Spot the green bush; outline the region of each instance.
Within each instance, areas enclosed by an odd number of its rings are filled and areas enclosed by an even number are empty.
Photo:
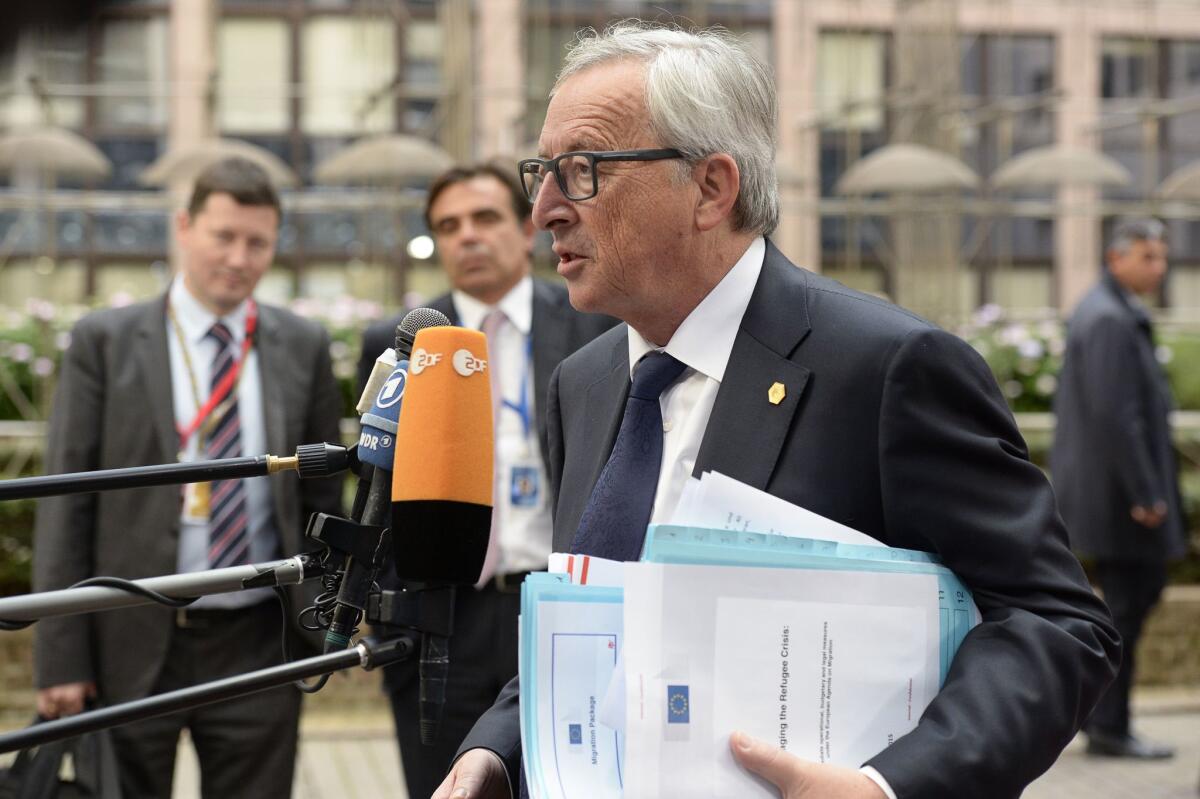
[[[29,588],[32,557],[32,534],[35,504],[33,500],[0,501],[0,596],[12,595],[27,592]]]
[[[1065,346],[1063,326],[1055,315],[1032,320],[1009,320],[999,306],[988,305],[979,309],[968,323],[958,331],[984,358],[993,372],[1005,397],[1015,412],[1043,412],[1051,410]]]
[[[1160,359],[1165,361],[1165,367],[1171,383],[1177,407],[1188,410],[1200,410],[1200,333],[1183,333],[1173,331],[1160,336]]]
[[[999,306],[989,305],[978,310],[969,322],[956,331],[985,358],[1014,412],[1044,412],[1052,410],[1055,391],[1065,349],[1065,325],[1056,315],[1049,314],[1033,319],[1010,319]],[[1157,355],[1168,375],[1177,406],[1185,410],[1200,410],[1200,331],[1172,330],[1158,334]]]
[[[1054,315],[1022,320],[1009,319],[998,306],[984,306],[958,332],[985,358],[1015,412],[1042,412],[1051,410],[1064,348],[1063,323]],[[81,306],[60,306],[34,299],[21,311],[0,311],[0,420],[43,420],[48,410],[61,354],[69,343],[69,328],[88,309]],[[379,304],[343,297],[326,300],[297,300],[290,306],[299,315],[319,321],[330,331],[332,364],[344,402],[344,417],[354,416],[357,399],[356,370],[363,329],[383,312]],[[0,502],[0,595],[28,591],[33,513],[33,502]],[[1178,404],[1182,409],[1200,409],[1200,333],[1170,331],[1161,336],[1159,354],[1169,374]],[[1200,472],[1190,468],[1183,475],[1184,495],[1191,518],[1200,525]],[[1200,583],[1200,559],[1194,555],[1173,570],[1174,579]]]

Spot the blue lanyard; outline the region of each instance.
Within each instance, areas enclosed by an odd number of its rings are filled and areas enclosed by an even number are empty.
[[[531,336],[526,336],[525,366],[520,383],[519,401],[515,403],[501,396],[501,404],[503,408],[507,408],[517,413],[521,419],[525,438],[529,439],[532,424],[528,385],[530,381],[532,354],[532,341]]]

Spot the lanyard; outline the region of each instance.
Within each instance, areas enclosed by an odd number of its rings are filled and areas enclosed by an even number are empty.
[[[515,403],[501,396],[501,406],[517,413],[521,419],[525,438],[529,438],[531,431],[532,424],[528,385],[530,380],[532,357],[532,341],[531,336],[526,336],[525,359],[525,366],[520,383],[520,390],[518,399]]]
[[[179,340],[187,373],[191,383],[195,404],[199,406],[195,416],[186,426],[176,426],[180,439],[180,451],[185,450],[190,437],[210,418],[219,419],[222,414],[213,413],[229,396],[240,379],[242,369],[251,348],[257,323],[257,306],[253,299],[249,299],[247,309],[247,315],[240,356],[232,369],[228,371],[203,404],[200,403],[198,387],[188,346],[180,326],[168,302],[168,314]]]

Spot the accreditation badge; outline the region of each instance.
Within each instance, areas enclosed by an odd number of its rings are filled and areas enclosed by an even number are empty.
[[[526,464],[515,464],[511,467],[510,494],[510,506],[514,508],[539,508],[541,497],[541,478],[540,471],[536,464],[524,463]]]
[[[206,482],[185,484],[184,490],[183,513],[183,520],[192,523],[206,524],[209,520],[210,510],[211,482]]]

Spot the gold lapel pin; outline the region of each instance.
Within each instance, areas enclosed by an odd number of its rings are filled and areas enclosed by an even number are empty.
[[[779,405],[786,396],[786,390],[784,384],[780,382],[775,382],[770,388],[768,392],[768,398],[771,404],[775,405]]]

